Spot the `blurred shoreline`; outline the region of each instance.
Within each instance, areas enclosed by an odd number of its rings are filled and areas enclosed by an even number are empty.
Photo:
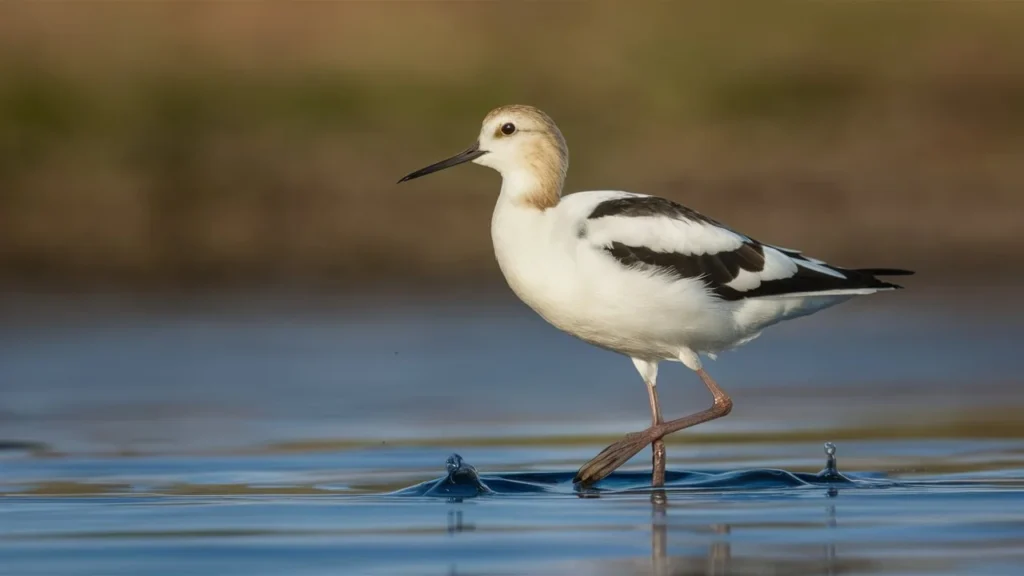
[[[293,7],[251,3],[131,4],[8,3],[0,7],[0,283],[7,289],[147,292],[287,286],[318,290],[371,290],[379,284],[501,284],[491,251],[489,223],[499,178],[476,166],[397,187],[398,177],[466,146],[488,108],[512,102],[533,103],[549,112],[565,132],[573,154],[567,191],[612,187],[669,196],[767,243],[788,246],[846,267],[902,267],[920,271],[916,281],[931,285],[1016,282],[1024,269],[1024,7],[1015,3],[746,3],[720,7],[685,2],[641,7],[559,4],[311,3]]]

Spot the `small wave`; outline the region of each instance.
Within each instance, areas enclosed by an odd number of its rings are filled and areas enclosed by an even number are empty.
[[[839,472],[835,456],[835,446],[829,442],[825,447],[827,458],[826,467],[819,473],[804,473],[775,469],[757,469],[714,471],[666,471],[664,487],[652,488],[650,473],[626,471],[614,473],[591,487],[583,488],[573,483],[575,471],[553,472],[522,472],[491,475],[481,474],[458,454],[451,455],[446,462],[447,474],[439,479],[428,481],[397,491],[393,495],[453,498],[459,499],[483,496],[553,493],[592,495],[607,493],[661,490],[677,492],[705,492],[785,490],[811,488],[825,488],[831,496],[840,488],[883,488],[900,485],[879,474],[847,475]]]

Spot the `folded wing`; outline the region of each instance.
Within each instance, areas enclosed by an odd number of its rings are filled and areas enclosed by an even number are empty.
[[[854,294],[901,288],[897,285],[881,280],[876,276],[913,274],[909,271],[892,269],[844,269],[804,256],[797,251],[767,245],[737,232],[689,208],[662,198],[638,195],[626,195],[597,203],[586,219],[586,239],[596,248],[626,267],[672,277],[698,279],[713,293],[726,300],[768,297],[823,294]]]

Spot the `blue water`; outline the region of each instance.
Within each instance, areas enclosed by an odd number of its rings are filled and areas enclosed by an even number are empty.
[[[648,452],[591,489],[572,485],[575,470],[621,433],[647,425],[646,394],[629,361],[559,334],[510,299],[479,298],[466,301],[225,299],[155,304],[118,300],[8,299],[0,314],[0,574],[494,574],[1024,574],[1024,435],[1019,424],[1024,394],[1015,356],[1024,337],[1024,315],[1013,312],[1012,293],[961,294],[949,291],[902,301],[902,294],[849,305],[782,326],[708,367],[737,403],[730,417],[670,438],[666,487],[651,489]],[[669,416],[698,410],[710,400],[698,381],[679,366],[666,366],[661,377],[662,400]],[[837,443],[837,470],[829,472],[823,442]],[[445,465],[458,452],[462,466]]]

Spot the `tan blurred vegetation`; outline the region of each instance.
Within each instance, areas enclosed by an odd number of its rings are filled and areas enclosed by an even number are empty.
[[[294,283],[344,288],[370,280],[498,279],[489,240],[489,216],[498,188],[498,175],[470,166],[397,187],[399,176],[466,147],[490,107],[525,102],[545,109],[560,123],[573,151],[568,189],[621,188],[670,196],[758,237],[848,265],[917,267],[934,282],[993,266],[977,282],[1015,275],[1024,259],[1024,4],[1009,2],[666,3],[655,5],[560,3],[25,3],[0,4],[0,278],[9,285],[133,288]]]

